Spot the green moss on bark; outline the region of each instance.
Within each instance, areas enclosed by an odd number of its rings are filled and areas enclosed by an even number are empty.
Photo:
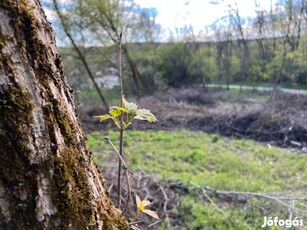
[[[5,43],[5,38],[4,37],[1,33],[0,31],[0,51],[3,47],[4,49]]]

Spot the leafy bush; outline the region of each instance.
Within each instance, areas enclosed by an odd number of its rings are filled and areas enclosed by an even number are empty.
[[[191,63],[191,53],[187,47],[185,43],[178,43],[173,45],[162,47],[159,50],[159,57],[158,61],[159,71],[160,75],[165,81],[168,86],[177,87],[184,85],[191,84],[193,81],[189,75],[188,68]]]

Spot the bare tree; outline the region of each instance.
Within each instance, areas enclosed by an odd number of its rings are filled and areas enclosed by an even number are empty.
[[[39,1],[16,0],[1,0],[0,5],[0,132],[0,158],[1,162],[0,173],[0,229],[129,229],[127,221],[113,205],[109,198],[106,186],[102,177],[92,160],[80,124],[76,115],[71,90],[64,75],[62,62],[55,43],[54,33],[45,16]]]
[[[55,11],[59,18],[64,31],[66,35],[69,39],[71,43],[79,58],[84,66],[86,71],[96,90],[106,110],[110,107],[109,106],[98,85],[95,80],[94,76],[89,66],[85,56],[80,47],[76,44],[75,40],[69,30],[69,27],[66,22],[65,18],[60,11],[58,5],[57,0],[53,0]],[[84,37],[82,35],[82,37],[84,41]],[[81,31],[81,36],[82,34],[82,28]]]
[[[134,1],[125,1],[119,0],[113,1],[109,0],[77,0],[70,7],[72,10],[67,9],[68,12],[71,11],[78,17],[82,17],[85,23],[88,37],[95,40],[94,44],[97,46],[102,45],[102,46],[113,45],[117,46],[119,45],[121,30],[124,26],[130,20],[138,22],[139,19],[134,16],[132,12],[135,6]],[[127,45],[124,43],[122,48],[124,57],[128,67],[131,72],[131,76],[136,87],[137,95],[139,97],[143,94],[153,91],[151,87],[141,74],[137,65],[130,53]],[[74,27],[74,21],[70,22],[69,23],[72,28]],[[82,10],[77,8],[82,6]],[[65,23],[69,24],[67,19]],[[78,3],[82,1],[82,5]]]
[[[249,41],[244,31],[243,27],[243,23],[244,23],[240,14],[237,4],[236,3],[234,8],[230,8],[229,15],[237,32],[238,44],[242,47],[241,62],[241,74],[240,78],[241,82],[241,87],[245,79],[246,81],[249,68],[249,62],[250,54],[249,45]]]
[[[284,78],[286,70],[286,65],[287,61],[287,54],[294,51],[297,47],[299,41],[301,26],[301,19],[298,21],[295,19],[297,15],[298,11],[295,9],[293,0],[287,0],[281,3],[284,4],[285,8],[277,9],[274,16],[272,9],[271,12],[272,18],[275,17],[274,22],[274,26],[277,31],[281,34],[281,38],[278,39],[279,43],[279,54],[276,49],[275,53],[275,59],[279,61],[277,61],[276,69],[276,73],[273,80],[273,89],[271,95],[271,99],[274,97],[278,84]],[[301,8],[298,12],[304,12]],[[301,15],[299,18],[303,17]]]

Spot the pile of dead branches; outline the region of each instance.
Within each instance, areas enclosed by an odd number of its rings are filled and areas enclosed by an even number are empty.
[[[257,101],[240,98],[236,100],[230,100],[225,104],[219,102],[222,92],[207,92],[202,89],[170,89],[162,94],[143,98],[139,104],[149,109],[157,116],[159,122],[153,124],[140,121],[135,124],[130,128],[140,130],[170,130],[183,129],[196,130],[239,138],[253,139],[258,141],[269,142],[274,145],[285,147],[293,147],[300,149],[307,147],[307,96],[283,93],[280,92],[275,95],[274,99],[262,104]],[[92,119],[96,114],[102,114],[102,110],[98,108],[80,108],[79,116],[84,128],[89,132],[96,130],[98,125],[103,131],[114,127],[109,122],[100,123],[98,119]]]

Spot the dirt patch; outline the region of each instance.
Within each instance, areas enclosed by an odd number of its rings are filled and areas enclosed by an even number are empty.
[[[146,122],[138,121],[130,128],[132,129],[145,130],[149,129],[154,130],[168,130],[183,129],[198,130],[238,138],[249,138],[259,141],[270,142],[279,146],[286,147],[290,146],[300,148],[307,145],[307,95],[301,95],[281,93],[277,93],[273,100],[268,100],[270,97],[258,97],[262,93],[256,92],[251,94],[239,93],[234,96],[230,93],[226,91],[208,91],[198,88],[191,88],[187,89],[170,89],[162,94],[144,98],[139,101],[140,106],[151,110],[157,117],[159,122],[152,124]],[[84,128],[87,132],[96,131],[103,129],[109,129],[115,127],[109,122],[100,123],[98,119],[92,117],[107,112],[97,108],[83,108],[79,108],[79,116]]]
[[[150,200],[151,204],[147,208],[157,212],[160,219],[167,222],[172,226],[178,226],[178,222],[179,216],[174,211],[179,205],[183,197],[189,193],[188,188],[181,186],[181,183],[168,180],[169,181],[159,180],[155,175],[145,174],[142,170],[133,171],[133,177],[137,179],[130,178],[131,188],[131,200],[125,213],[125,216],[132,219],[135,215],[137,210],[135,196],[137,195],[142,199]],[[114,203],[116,203],[117,197],[117,186],[114,182],[114,180],[117,176],[117,169],[113,168],[110,168],[106,170],[102,170],[102,174],[105,179],[109,189],[109,193]],[[141,221],[136,225],[142,229],[144,229],[157,221],[157,220],[143,213],[136,221]],[[126,206],[127,189],[126,182],[124,182],[122,192],[122,207]],[[158,229],[161,224],[158,224],[148,228],[153,230]]]

